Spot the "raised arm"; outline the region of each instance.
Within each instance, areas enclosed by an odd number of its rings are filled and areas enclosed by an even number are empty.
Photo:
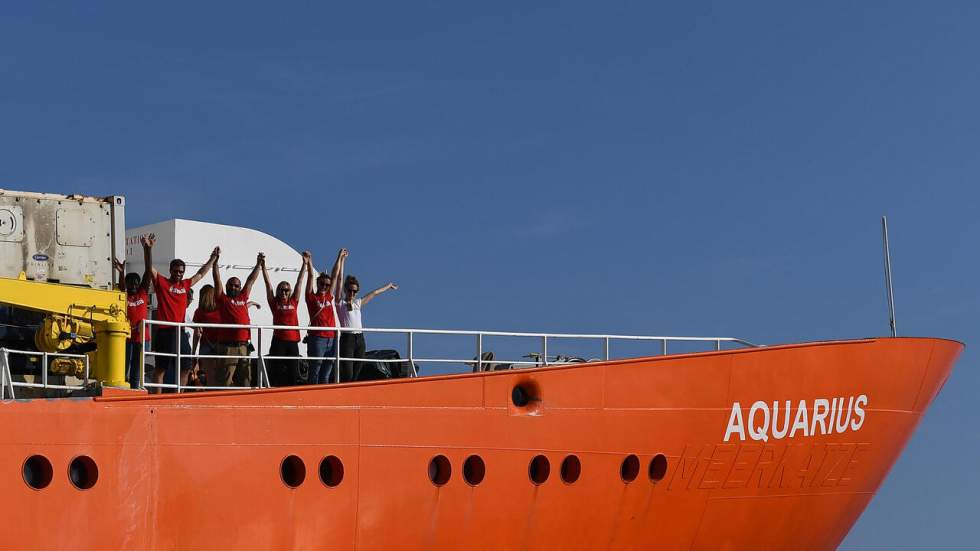
[[[342,248],[339,252],[336,260],[331,272],[331,279],[330,294],[336,298],[338,295],[338,291],[340,288],[341,282],[339,282],[339,276],[345,260],[348,255],[348,252],[346,248]]]
[[[303,279],[307,269],[306,258],[309,254],[308,252],[304,251],[303,256],[303,260],[302,265],[295,284],[293,288],[293,292],[290,300],[296,301],[299,297],[301,292],[301,288],[303,283]]]
[[[224,288],[221,281],[218,264],[217,262],[212,262],[211,267],[213,279],[213,283],[216,297],[225,295]]]
[[[125,280],[125,265],[117,259],[113,258],[113,267],[118,276],[116,288],[121,291],[126,291]]]
[[[220,247],[215,247],[209,259],[191,278],[191,284],[194,285],[202,279],[216,262],[220,254]]]
[[[148,282],[156,278],[158,274],[157,270],[153,268],[152,255],[152,248],[155,243],[155,234],[151,233],[141,238],[144,254],[144,262],[145,266],[143,280]]]
[[[362,297],[361,302],[362,307],[367,304],[370,300],[384,292],[391,290],[397,290],[398,286],[394,283],[388,283],[386,285],[372,291]]]
[[[313,293],[313,278],[312,255],[308,251],[304,251],[303,255],[306,268],[309,273],[309,276],[306,281],[305,288],[305,294],[309,295]]]
[[[247,278],[242,291],[247,295],[250,295],[251,289],[257,279],[260,268],[264,270],[265,260],[264,253],[259,252],[257,256],[256,263],[251,272]]]
[[[261,267],[262,274],[266,290],[267,300],[269,307],[272,308],[275,301],[274,293],[270,279],[264,261]]]

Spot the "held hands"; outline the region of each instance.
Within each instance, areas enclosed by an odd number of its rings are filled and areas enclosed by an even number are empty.
[[[265,257],[264,253],[260,252],[259,252],[257,256],[257,260],[256,264],[261,267],[265,267]]]
[[[311,266],[312,264],[312,256],[310,252],[308,251],[303,251],[302,254],[302,258],[305,265],[307,265]]]
[[[217,260],[220,256],[220,247],[216,246],[213,250],[211,254],[211,259],[213,260]]]
[[[348,257],[349,255],[349,251],[345,248],[341,248],[339,252],[339,258],[344,259]]]

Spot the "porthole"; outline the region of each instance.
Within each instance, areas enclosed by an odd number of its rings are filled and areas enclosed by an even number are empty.
[[[342,482],[344,475],[344,469],[342,461],[337,456],[326,456],[320,463],[319,468],[319,474],[321,482],[328,487],[336,487]]]
[[[280,465],[280,473],[282,482],[290,488],[297,488],[305,481],[306,471],[305,465],[303,461],[300,457],[294,455],[290,455],[283,459]]]
[[[529,465],[528,472],[530,480],[536,485],[540,485],[547,481],[550,475],[550,463],[547,457],[543,455],[538,455],[533,458]]]
[[[573,484],[579,479],[581,472],[581,463],[578,457],[574,455],[569,455],[561,462],[560,473],[562,481],[567,484]]]
[[[437,455],[430,460],[428,467],[428,475],[431,482],[437,486],[445,485],[450,479],[452,470],[450,461],[444,455]]]
[[[25,483],[32,488],[38,490],[46,488],[51,482],[53,478],[53,469],[49,460],[45,457],[41,455],[32,455],[25,461],[22,469],[22,473]]]
[[[621,478],[624,482],[629,483],[635,480],[639,474],[640,464],[638,457],[635,455],[629,455],[623,460],[620,471]]]
[[[668,464],[666,457],[662,454],[657,454],[650,462],[648,469],[648,475],[650,480],[655,483],[663,480],[667,472]]]
[[[486,471],[485,463],[481,457],[477,455],[470,455],[465,461],[463,465],[463,475],[466,482],[472,486],[476,486],[480,484],[485,477]]]
[[[94,460],[87,456],[78,456],[71,461],[69,467],[69,478],[72,484],[79,490],[86,490],[92,488],[98,480],[98,467]]]
[[[511,395],[511,402],[517,408],[529,412],[535,411],[540,404],[541,398],[541,389],[534,380],[526,379],[521,381],[512,388]]]

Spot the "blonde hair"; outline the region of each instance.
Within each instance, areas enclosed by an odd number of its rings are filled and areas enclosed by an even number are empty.
[[[214,287],[209,284],[203,286],[200,291],[199,304],[198,308],[204,311],[209,312],[213,311],[217,309]]]

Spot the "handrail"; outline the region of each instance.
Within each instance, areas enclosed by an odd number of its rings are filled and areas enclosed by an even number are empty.
[[[215,355],[195,353],[186,354],[181,351],[179,332],[176,351],[171,353],[146,351],[141,354],[140,388],[174,389],[179,393],[186,390],[260,388],[271,386],[265,364],[266,360],[297,360],[308,359],[321,360],[334,364],[328,369],[333,373],[333,383],[339,382],[340,362],[372,362],[408,364],[410,370],[409,377],[417,377],[416,362],[423,363],[462,364],[472,366],[474,372],[484,371],[484,367],[509,364],[513,367],[554,365],[549,359],[548,349],[549,339],[578,339],[601,340],[604,360],[612,359],[610,352],[610,341],[660,341],[662,355],[668,355],[668,342],[700,342],[713,344],[714,350],[722,350],[722,342],[738,346],[755,347],[759,346],[743,339],[732,337],[710,337],[559,333],[517,332],[428,329],[398,328],[351,328],[331,326],[302,327],[282,325],[258,325],[173,322],[147,319],[142,321],[141,336],[153,325],[177,328],[181,330],[188,328],[215,329],[242,329],[257,330],[257,346],[255,350],[256,368],[255,384],[251,387],[197,386],[181,385],[180,364],[183,358],[215,359],[253,358],[253,356]],[[263,332],[268,330],[337,331],[333,355],[329,356],[308,357],[271,356],[264,353]],[[407,334],[407,357],[387,360],[367,358],[349,358],[340,356],[339,335],[345,333]],[[476,356],[472,358],[419,358],[415,356],[414,339],[418,335],[476,336]],[[517,360],[483,360],[484,337],[541,338],[541,354],[531,361]],[[179,368],[174,370],[175,383],[148,383],[143,379],[146,367],[145,361],[147,356],[172,357]],[[567,357],[555,356],[556,363],[571,363]]]
[[[82,354],[43,352],[26,350],[0,348],[0,361],[2,361],[2,384],[5,392],[0,392],[1,399],[8,391],[13,399],[14,395],[14,387],[25,388],[68,390],[83,390],[88,385],[90,377],[90,371],[89,356]],[[84,371],[81,385],[68,385],[50,384],[49,379],[49,361],[50,357],[74,358],[84,360]],[[14,381],[10,370],[9,359],[10,354],[30,356],[38,356],[42,357],[41,372],[41,383],[30,383],[22,381]]]

